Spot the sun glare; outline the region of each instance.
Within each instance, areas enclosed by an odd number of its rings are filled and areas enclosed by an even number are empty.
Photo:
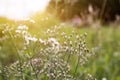
[[[12,19],[23,19],[28,17],[34,13],[38,11],[42,11],[40,12],[44,11],[44,10],[48,4],[49,2],[49,0],[0,0],[0,16],[4,16]]]

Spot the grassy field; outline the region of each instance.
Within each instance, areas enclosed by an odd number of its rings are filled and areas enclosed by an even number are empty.
[[[120,31],[120,27],[110,26],[104,26],[97,28],[88,27],[86,28],[77,28],[73,26],[71,26],[67,24],[60,23],[60,21],[54,21],[51,19],[45,24],[41,24],[41,26],[39,22],[34,23],[24,22],[24,24],[20,24],[20,22],[19,22],[15,24],[1,24],[0,27],[0,80],[97,80],[120,80]],[[50,25],[48,24],[51,23]],[[51,26],[53,27],[48,27]]]

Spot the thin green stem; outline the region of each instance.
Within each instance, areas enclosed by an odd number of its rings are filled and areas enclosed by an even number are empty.
[[[71,52],[68,56],[67,60],[67,64],[68,63],[71,56]]]
[[[30,59],[30,64],[35,74],[36,80],[38,80],[38,77],[35,69]]]
[[[78,56],[78,59],[77,64],[75,68],[74,77],[75,77],[79,64],[80,56]]]
[[[33,71],[35,74],[36,80],[38,80],[38,76],[34,67],[32,63],[31,57],[30,59],[29,57],[31,68],[32,66]],[[30,52],[28,46],[25,47],[27,47],[28,54],[30,57]]]
[[[19,50],[16,45],[14,37],[10,31],[8,31],[8,33],[10,36],[11,37],[13,46],[14,46],[18,56],[20,68],[21,74],[22,78],[21,76],[22,80],[24,80],[23,76],[22,67],[22,60],[20,55]]]

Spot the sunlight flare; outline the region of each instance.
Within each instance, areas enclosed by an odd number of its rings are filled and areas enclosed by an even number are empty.
[[[40,12],[44,11],[49,2],[49,0],[1,0],[0,5],[0,16],[4,16],[12,19],[23,19],[28,17],[36,12],[40,11],[38,12]]]

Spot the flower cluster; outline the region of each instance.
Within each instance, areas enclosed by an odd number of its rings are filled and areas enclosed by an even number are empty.
[[[55,31],[61,29],[56,27],[55,28],[51,30],[49,28],[47,31],[48,36],[47,39],[45,39],[37,38],[33,36],[27,31],[28,29],[28,27],[24,25],[22,26],[18,26],[18,27],[16,31],[16,35],[22,36],[22,37],[25,41],[25,45],[23,45],[23,49],[25,46],[25,49],[19,50],[18,51],[21,55],[21,53],[25,55],[26,56],[21,56],[20,54],[20,59],[22,59],[23,60],[19,60],[7,66],[2,70],[0,71],[3,76],[8,76],[5,78],[10,79],[14,78],[16,79],[20,79],[20,78],[24,79],[28,79],[33,78],[31,79],[41,80],[45,79],[50,80],[77,80],[76,75],[78,68],[86,63],[92,55],[94,55],[87,47],[85,39],[87,35],[85,32],[83,35],[80,35],[74,32],[74,31],[70,34],[68,35],[67,33],[63,32],[60,34],[62,40],[61,40],[54,36],[59,34],[53,34],[57,32]],[[72,64],[71,60],[73,57],[74,65]],[[36,43],[35,45],[31,44],[31,42]],[[94,78],[92,78],[88,80],[92,80]],[[72,70],[72,74],[71,72]],[[27,56],[29,57],[26,57]]]

